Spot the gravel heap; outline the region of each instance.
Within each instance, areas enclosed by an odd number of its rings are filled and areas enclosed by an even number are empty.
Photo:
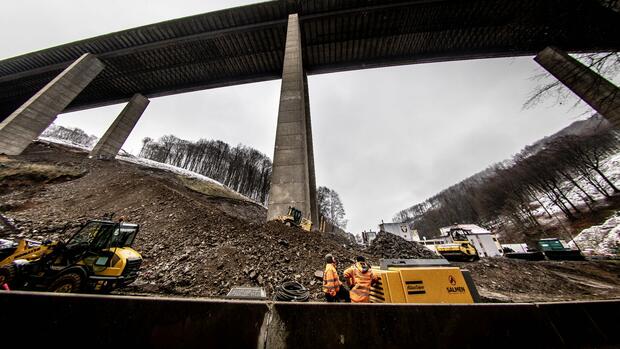
[[[367,251],[371,255],[379,256],[380,258],[399,259],[428,259],[441,258],[423,245],[417,242],[408,241],[396,235],[384,232],[379,232],[376,237],[372,242]]]
[[[360,251],[355,247],[324,233],[308,232],[276,222],[271,222],[264,224],[246,223],[224,216],[219,224],[210,225],[209,229],[197,228],[186,227],[184,231],[193,233],[177,236],[168,243],[162,242],[162,239],[150,239],[142,245],[140,250],[148,263],[134,286],[135,292],[159,293],[198,296],[224,296],[233,286],[262,286],[271,295],[276,287],[286,281],[296,281],[309,288],[311,299],[317,300],[322,299],[321,282],[314,277],[315,271],[324,269],[324,255],[331,252],[341,261],[351,260],[358,255],[363,255],[373,262],[378,262],[378,258]],[[170,256],[170,250],[177,250],[174,254]]]

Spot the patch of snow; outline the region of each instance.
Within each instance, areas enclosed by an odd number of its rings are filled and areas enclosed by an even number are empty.
[[[139,157],[137,157],[121,149],[116,157],[117,160],[124,161],[147,167],[155,168],[171,172],[191,178],[207,182],[209,182],[222,187],[229,191],[237,193],[238,195],[246,200],[265,207],[265,206],[246,196],[240,193],[209,177],[196,173],[192,171],[180,168],[170,165]],[[38,140],[44,143],[53,143],[88,151],[88,152],[93,149],[67,140],[48,137],[38,137]]]
[[[119,155],[117,155],[115,159],[128,162],[147,167],[160,169],[164,170],[188,177],[197,179],[213,183],[226,188],[223,184],[213,179],[197,173],[171,165],[162,163],[148,159],[134,156],[126,153],[122,154],[119,151]]]
[[[601,225],[598,225],[585,229],[578,235],[574,238],[574,242],[570,240],[569,245],[571,248],[575,248],[575,241],[584,254],[605,255],[617,255],[620,247],[620,210],[614,216],[610,218]]]
[[[53,143],[58,144],[78,149],[90,152],[92,149],[81,144],[75,143],[71,141],[63,139],[48,137],[38,136],[37,140],[43,143],[48,143],[46,144]]]
[[[612,156],[601,166],[604,173],[609,175],[609,176],[613,182],[614,182],[620,179],[620,153],[619,153]]]
[[[227,190],[235,193],[246,200],[265,207],[265,206],[246,196],[209,177],[197,173],[189,170],[151,160],[149,159],[138,157],[121,150],[116,157],[117,160],[125,161],[142,166],[168,171],[173,173],[203,181],[212,183],[226,189]]]

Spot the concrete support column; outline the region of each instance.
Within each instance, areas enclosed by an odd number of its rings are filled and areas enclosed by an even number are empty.
[[[617,127],[620,127],[620,89],[612,83],[590,69],[589,68],[559,49],[551,47],[547,47],[533,59],[537,62],[583,100],[604,117]]]
[[[289,206],[293,206],[301,210],[304,216],[312,220],[315,228],[319,226],[317,204],[310,112],[308,94],[307,77],[303,68],[300,30],[298,14],[291,14],[288,20],[287,36],[282,77],[282,82],[271,183],[268,205],[268,220],[272,219],[279,215],[287,213]]]
[[[18,155],[52,123],[56,118],[105,67],[94,55],[87,53],[79,58],[8,117],[0,123],[0,154]]]
[[[140,94],[135,94],[98,142],[90,153],[90,157],[109,159],[113,159],[118,153],[125,142],[146,108],[150,102],[147,98]]]

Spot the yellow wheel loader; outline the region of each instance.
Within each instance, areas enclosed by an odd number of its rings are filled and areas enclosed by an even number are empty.
[[[0,285],[6,283],[11,289],[30,290],[42,290],[67,293],[82,292],[106,293],[129,284],[137,278],[142,261],[142,256],[131,247],[139,229],[139,225],[107,220],[91,220],[82,226],[67,242],[57,241],[47,241],[41,242],[25,239],[16,242],[0,240]]]
[[[311,231],[312,227],[312,222],[309,220],[303,217],[302,212],[294,207],[289,207],[288,214],[284,215],[277,216],[274,220],[290,226],[300,227],[302,229],[306,231]]]

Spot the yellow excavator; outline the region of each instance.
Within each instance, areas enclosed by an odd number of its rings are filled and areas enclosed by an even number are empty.
[[[16,243],[8,240],[0,240],[0,285],[7,284],[10,289],[27,290],[43,290],[62,293],[85,292],[106,293],[129,284],[137,278],[142,261],[141,255],[131,247],[139,229],[139,225],[126,223],[121,220],[115,222],[107,219],[90,221],[85,224],[65,242],[59,241],[38,241],[23,239]]]
[[[308,219],[303,216],[302,211],[293,207],[289,207],[287,215],[280,215],[273,219],[276,221],[278,221],[288,226],[293,226],[298,227],[306,231],[311,231],[312,227],[312,222]]]

